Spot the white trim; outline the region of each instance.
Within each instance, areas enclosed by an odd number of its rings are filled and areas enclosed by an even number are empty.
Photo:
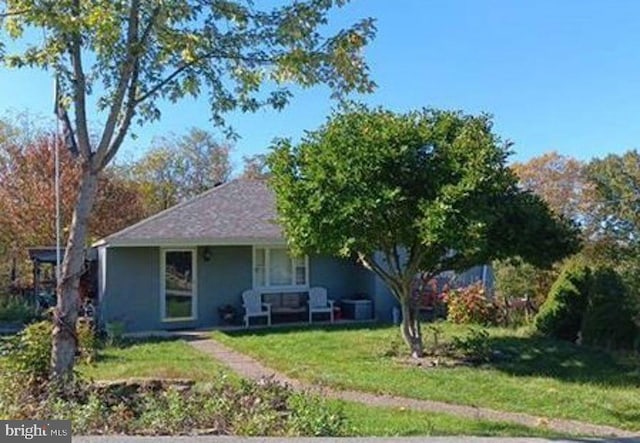
[[[163,322],[170,322],[193,321],[198,319],[198,292],[197,253],[197,248],[183,247],[181,248],[160,248],[160,320]],[[181,317],[177,318],[169,317],[165,317],[166,309],[166,252],[190,252],[192,261],[192,290],[189,296],[185,291],[172,291],[175,292],[183,292],[185,297],[190,296],[192,299],[192,313],[191,317]]]
[[[103,301],[106,288],[107,266],[107,248],[103,246],[98,248],[98,301],[101,306]]]
[[[270,262],[270,255],[269,251],[275,249],[283,249],[288,250],[286,244],[274,243],[268,244],[254,244],[252,248],[252,265],[251,269],[252,275],[252,288],[264,292],[294,292],[307,290],[310,286],[309,277],[309,256],[304,256],[305,264],[305,285],[297,285],[293,284],[289,285],[284,285],[272,286],[268,285],[270,278],[269,274]],[[266,251],[265,256],[265,261],[264,265],[265,271],[265,286],[257,286],[255,277],[256,249],[263,249]],[[296,276],[293,261],[292,262],[292,282]]]

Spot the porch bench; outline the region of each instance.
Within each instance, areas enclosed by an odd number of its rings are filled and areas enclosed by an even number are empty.
[[[307,311],[307,306],[308,294],[305,292],[295,292],[291,293],[285,292],[268,292],[266,293],[262,293],[262,302],[270,304],[272,315],[291,315],[289,316],[305,314]]]

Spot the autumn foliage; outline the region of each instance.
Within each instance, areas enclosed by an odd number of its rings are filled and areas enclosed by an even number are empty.
[[[4,260],[10,255],[24,258],[25,248],[31,246],[49,246],[55,244],[54,137],[44,134],[35,137],[26,143],[10,141],[0,145],[0,244],[4,246],[4,256],[0,260]],[[106,170],[101,178],[96,203],[91,217],[89,242],[117,231],[141,219],[144,214],[140,197],[131,184]],[[78,185],[81,173],[79,164],[64,146],[59,146],[60,164],[61,225],[64,243],[66,240],[77,195]]]

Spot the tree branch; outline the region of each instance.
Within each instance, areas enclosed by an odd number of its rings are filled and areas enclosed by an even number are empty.
[[[136,100],[136,105],[141,103],[158,92],[158,91],[181,75],[184,71],[201,62],[210,59],[226,59],[239,60],[257,63],[265,63],[263,64],[273,63],[276,61],[276,57],[269,57],[265,58],[257,57],[246,57],[220,53],[217,51],[211,51],[200,56],[189,62],[182,65],[162,80],[152,87],[145,93]]]
[[[75,82],[74,93],[75,120],[78,137],[78,147],[81,154],[87,161],[91,161],[91,152],[86,113],[86,80],[82,64],[81,51],[81,37],[79,29],[72,32],[71,43],[69,50],[73,66],[74,82]],[[73,10],[77,19],[80,9],[80,0],[75,0],[73,4]]]
[[[27,13],[31,11],[31,9],[26,8],[28,9],[25,9],[14,11],[0,12],[0,19],[15,16],[22,15]]]
[[[129,22],[126,43],[127,53],[121,69],[120,78],[118,85],[114,94],[113,100],[96,153],[95,166],[99,167],[104,164],[104,160],[112,143],[113,134],[115,130],[118,118],[121,115],[124,98],[136,64],[136,60],[139,55],[136,47],[138,42],[139,12],[140,7],[139,0],[131,0],[129,16]]]
[[[136,109],[135,98],[139,74],[139,67],[140,63],[137,59],[131,78],[128,89],[127,98],[127,103],[125,109],[125,115],[116,135],[109,148],[100,165],[100,170],[107,166],[116,154],[122,143],[128,131]]]
[[[384,268],[377,263],[374,258],[369,258],[364,254],[358,253],[358,257],[362,264],[368,269],[375,273],[389,286],[392,291],[398,293],[395,295],[399,295],[402,291],[401,285],[395,280],[391,274],[384,270]]]

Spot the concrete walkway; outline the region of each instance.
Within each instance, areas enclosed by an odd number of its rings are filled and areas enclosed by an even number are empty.
[[[639,433],[618,429],[613,427],[568,420],[542,417],[521,413],[500,411],[484,408],[427,400],[420,400],[388,395],[381,395],[349,390],[337,390],[319,387],[295,380],[266,367],[256,360],[230,348],[202,333],[180,334],[195,348],[211,356],[245,378],[256,380],[271,377],[280,382],[285,383],[296,389],[317,392],[324,396],[379,407],[405,408],[420,411],[445,413],[473,419],[516,423],[530,427],[543,427],[557,432],[589,436],[625,438],[634,437],[640,437]]]

